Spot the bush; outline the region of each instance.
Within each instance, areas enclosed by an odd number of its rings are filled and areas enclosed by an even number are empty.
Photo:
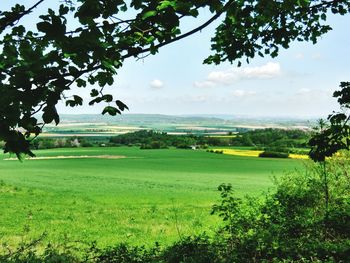
[[[200,148],[203,149],[208,149],[209,145],[208,147],[208,144],[204,144],[200,145]]]
[[[94,147],[95,145],[90,142],[86,141],[85,141],[80,144],[82,148],[83,147]]]
[[[269,151],[265,151],[261,153],[260,152],[259,157],[266,158],[287,158],[289,157],[289,153],[277,152]]]
[[[192,263],[206,263],[210,262],[212,263],[219,262],[223,262],[220,258],[219,251],[215,245],[211,242],[209,237],[204,234],[196,237],[187,237],[165,249],[162,253],[162,262],[175,263],[181,262]]]
[[[38,140],[37,147],[37,149],[47,149],[56,148],[55,143],[53,139],[44,139],[46,138]]]
[[[190,145],[184,144],[179,144],[175,146],[177,147],[175,148],[180,149],[192,149]]]
[[[96,250],[95,253],[96,254],[94,262],[103,263],[136,263],[159,262],[159,247],[156,245],[154,248],[148,249],[142,246],[141,247],[126,245],[128,244],[119,244],[119,245],[101,250]]]
[[[264,151],[272,152],[285,153],[290,153],[290,149],[286,147],[266,147],[268,148],[264,148]]]
[[[168,148],[166,144],[160,141],[153,141],[150,143],[146,144],[142,144],[140,148],[141,149],[164,149]]]
[[[226,222],[218,237],[221,243],[226,244],[226,254],[232,256],[232,262],[239,262],[243,257],[246,262],[350,262],[350,178],[345,176],[350,167],[348,158],[346,166],[342,166],[334,162],[330,164],[326,168],[316,165],[309,165],[306,174],[288,175],[278,182],[276,190],[266,195],[264,199],[258,198],[239,199],[234,197],[231,185],[223,185],[219,187],[222,199],[221,203],[213,207],[213,213],[217,214]],[[325,172],[328,177],[323,177]]]

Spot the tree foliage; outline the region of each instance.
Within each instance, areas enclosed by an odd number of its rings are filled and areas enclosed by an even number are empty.
[[[0,140],[5,141],[5,152],[32,154],[29,146],[33,135],[38,136],[42,131],[43,125],[53,122],[57,125],[60,121],[56,106],[60,100],[65,100],[67,106],[73,107],[83,105],[83,99],[77,95],[66,97],[65,93],[75,85],[80,88],[91,89],[89,104],[106,103],[103,114],[118,115],[128,107],[122,102],[103,92],[105,86],[114,84],[113,77],[127,58],[139,58],[157,53],[161,47],[189,36],[200,31],[217,19],[222,19],[212,40],[213,53],[203,62],[217,64],[225,61],[241,63],[241,59],[250,59],[257,55],[264,56],[268,55],[276,57],[280,48],[288,48],[291,41],[311,41],[315,43],[320,36],[331,29],[325,22],[328,14],[333,13],[342,15],[349,12],[350,4],[348,0],[297,0],[275,1],[267,0],[198,0],[194,1],[178,0],[65,0],[51,5],[58,8],[49,9],[38,17],[34,17],[33,11],[46,1],[38,0],[29,8],[17,3],[9,10],[0,12],[0,92]],[[185,17],[196,18],[203,8],[209,9],[213,16],[205,22],[187,33],[180,32]],[[36,24],[36,28],[29,28],[21,21],[29,15]],[[89,88],[96,83],[100,88]]]
[[[301,147],[306,147],[307,142],[310,138],[310,132],[297,129],[285,129],[269,128],[264,129],[259,129],[247,131],[248,132],[239,133],[240,136],[238,136],[232,141],[235,145],[240,146],[254,146],[263,148],[266,147],[272,148]]]
[[[325,200],[323,180],[318,171],[318,165],[311,165],[306,174],[295,174],[283,177],[277,184],[275,190],[269,193],[265,197],[240,199],[235,197],[231,185],[222,185],[218,187],[221,192],[221,203],[213,206],[213,213],[217,214],[224,220],[225,224],[219,237],[227,247],[225,261],[218,262],[239,262],[243,258],[248,262],[349,262],[350,209],[349,202],[349,179],[346,175],[349,168],[349,159],[340,160],[336,158],[331,160],[328,168],[329,178],[329,185],[332,195],[330,195],[328,208],[323,205]],[[343,161],[346,165],[340,166]]]
[[[309,154],[312,159],[317,162],[324,162],[327,157],[331,157],[340,150],[350,150],[350,126],[349,122],[350,118],[350,82],[342,82],[340,85],[340,90],[334,92],[333,96],[336,98],[340,106],[340,112],[334,112],[328,116],[327,121],[320,120],[316,133],[311,139],[309,143],[312,148]]]

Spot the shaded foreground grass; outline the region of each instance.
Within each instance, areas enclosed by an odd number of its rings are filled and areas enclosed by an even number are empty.
[[[10,244],[18,243],[24,234],[31,238],[44,232],[48,232],[48,240],[55,241],[69,240],[98,241],[98,245],[105,246],[119,242],[126,242],[137,245],[144,244],[152,244],[155,240],[167,245],[183,235],[192,235],[207,231],[214,231],[221,220],[210,215],[211,205],[218,199],[217,186],[222,183],[231,183],[237,195],[258,194],[272,185],[271,177],[279,176],[288,171],[301,168],[302,161],[296,160],[264,159],[258,158],[210,154],[203,151],[169,149],[161,150],[142,150],[130,147],[96,148],[58,149],[35,152],[39,156],[119,155],[128,157],[120,159],[66,159],[26,160],[22,162],[0,160],[0,179],[2,183],[0,187],[0,238]]]

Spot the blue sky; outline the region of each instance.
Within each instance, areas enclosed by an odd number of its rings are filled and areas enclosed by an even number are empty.
[[[316,117],[325,116],[337,108],[337,103],[332,97],[332,93],[338,86],[340,81],[350,80],[350,65],[348,61],[350,54],[350,38],[347,32],[350,25],[350,15],[345,16],[330,16],[328,21],[334,30],[323,36],[316,45],[309,43],[295,43],[287,50],[282,50],[277,58],[257,58],[239,68],[227,63],[217,66],[202,64],[203,59],[210,54],[210,39],[214,32],[215,24],[207,28],[200,33],[162,48],[158,54],[138,61],[132,58],[128,60],[115,78],[115,84],[106,90],[128,105],[130,109],[129,113],[188,114],[227,114],[257,116],[268,116],[283,117],[287,116],[308,117]],[[99,113],[103,106],[84,106],[72,109],[59,105],[59,113]],[[204,12],[201,19],[188,21],[184,27],[183,32],[195,27],[210,15]],[[5,9],[14,1],[2,0],[0,6]],[[76,93],[88,99],[88,92],[76,89]],[[37,12],[42,11],[44,7]]]
[[[337,88],[340,81],[348,80],[350,75],[350,65],[346,58],[350,57],[350,37],[346,34],[347,28],[350,24],[350,16],[333,18],[330,22],[334,30],[325,36],[315,45],[308,43],[295,43],[289,50],[283,50],[277,58],[254,59],[249,65],[244,65],[239,69],[229,63],[225,63],[219,66],[202,65],[202,61],[210,52],[210,37],[213,32],[213,27],[207,29],[200,34],[165,48],[156,56],[147,58],[140,62],[129,61],[119,73],[117,78],[115,94],[120,96],[131,108],[131,112],[177,114],[221,113],[230,114],[240,114],[258,116],[264,115],[273,116],[325,116],[338,106],[332,96],[332,92]]]

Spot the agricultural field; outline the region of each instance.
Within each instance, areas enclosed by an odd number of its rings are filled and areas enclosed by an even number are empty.
[[[292,119],[246,119],[233,116],[177,116],[163,115],[141,114],[125,114],[118,116],[84,115],[64,115],[63,113],[59,127],[53,124],[45,125],[43,136],[52,137],[82,136],[80,137],[92,136],[96,137],[101,136],[113,136],[145,129],[166,132],[169,134],[190,134],[218,136],[226,136],[226,138],[233,138],[235,133],[239,131],[245,130],[269,128],[286,128],[309,129],[312,124],[306,120]],[[227,135],[232,133],[234,135]]]
[[[220,222],[217,217],[210,215],[211,207],[220,197],[216,189],[222,183],[231,183],[238,196],[251,195],[258,195],[272,186],[272,178],[297,169],[303,169],[303,161],[292,159],[276,159],[220,154],[213,154],[200,150],[165,149],[161,150],[141,150],[135,147],[119,147],[111,148],[94,148],[56,149],[36,151],[37,159],[20,162],[6,155],[0,157],[0,240],[11,245],[20,242],[23,238],[36,237],[45,232],[49,241],[56,242],[81,240],[87,242],[96,241],[99,246],[105,246],[120,242],[151,245],[156,241],[166,245],[184,236],[210,231],[214,232]]]
[[[225,148],[213,149],[213,151],[218,151],[223,153],[224,154],[236,156],[255,157],[259,157],[259,153],[260,154],[264,152],[261,150],[251,150],[250,147],[233,147],[229,148]],[[297,159],[302,159],[306,160],[310,158],[309,157],[306,153],[304,154],[295,154],[291,153],[288,158]],[[301,149],[303,150],[305,151],[305,149]]]

